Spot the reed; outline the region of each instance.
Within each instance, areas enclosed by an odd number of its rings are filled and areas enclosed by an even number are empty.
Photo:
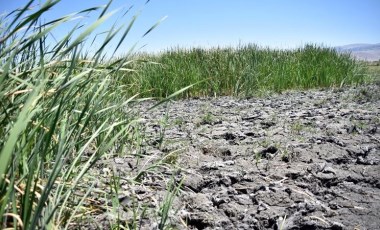
[[[115,60],[111,63],[105,61],[105,51],[113,39],[115,44],[121,44],[133,23],[113,27],[108,30],[104,39],[99,41],[101,45],[91,54],[83,50],[83,45],[92,33],[114,14],[107,12],[111,1],[105,7],[95,7],[45,22],[42,16],[60,1],[47,1],[37,7],[31,7],[39,4],[31,0],[25,6],[0,19],[0,178],[0,229],[65,229],[87,212],[83,205],[93,187],[93,183],[83,181],[84,177],[98,159],[122,145],[130,142],[136,131],[133,127],[138,121],[134,115],[125,111],[125,107],[134,97],[124,97],[125,86],[118,83],[116,72],[127,74],[132,70],[123,68],[130,60],[126,57]],[[64,37],[52,44],[48,42],[50,33],[56,28],[85,13],[98,13],[97,20],[87,26],[77,25]],[[124,34],[116,41],[117,33]]]
[[[231,48],[215,48],[211,49],[195,48],[188,49],[176,48],[154,55],[146,54],[140,55],[139,60],[150,60],[142,65],[136,66],[136,71],[131,78],[125,78],[125,84],[134,85],[130,93],[145,92],[145,96],[159,96],[164,97],[186,86],[200,81],[204,82],[195,86],[184,94],[184,96],[211,96],[220,95],[241,96],[245,97],[259,94],[263,92],[280,92],[292,89],[305,89],[327,87],[339,87],[364,83],[366,79],[366,68],[359,62],[353,59],[347,54],[338,53],[335,49],[311,44],[292,50],[284,50],[261,48],[252,44]]]

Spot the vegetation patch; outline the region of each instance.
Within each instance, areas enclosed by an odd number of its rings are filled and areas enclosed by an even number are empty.
[[[261,94],[265,92],[280,92],[292,89],[304,89],[328,87],[338,87],[361,84],[367,82],[369,78],[365,64],[355,60],[348,54],[339,53],[335,49],[311,44],[292,50],[279,50],[259,47],[250,43],[236,48],[222,48],[204,49],[200,48],[184,49],[179,48],[166,51],[156,55],[150,54],[143,54],[137,55],[138,59],[147,60],[143,65],[135,66],[136,71],[131,78],[124,78],[124,83],[135,86],[130,93],[145,92],[145,96],[159,96],[164,97],[184,87],[197,82],[201,82],[184,93],[184,97],[197,96],[218,96],[225,95],[246,97]]]

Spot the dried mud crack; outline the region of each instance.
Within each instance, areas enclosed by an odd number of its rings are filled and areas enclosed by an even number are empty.
[[[118,217],[126,222],[133,218],[132,207],[147,210],[135,222],[140,229],[155,229],[159,227],[160,211],[170,181],[183,182],[180,190],[173,202],[167,223],[175,229],[380,229],[380,86],[374,85],[339,89],[315,90],[300,92],[289,92],[264,98],[237,99],[228,97],[193,99],[174,101],[152,111],[145,110],[155,102],[149,102],[139,105],[144,121],[142,125],[145,135],[138,150],[132,149],[124,156],[101,161],[98,166],[100,179],[106,169],[113,170],[120,179],[119,201],[123,204]],[[102,229],[109,225],[111,216],[106,211],[92,217]],[[139,152],[139,158],[131,154]],[[136,183],[127,182],[133,178]],[[148,171],[151,165],[154,171]]]

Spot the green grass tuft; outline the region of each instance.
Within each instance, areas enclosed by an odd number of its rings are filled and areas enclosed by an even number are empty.
[[[0,229],[64,229],[86,214],[84,206],[87,196],[94,187],[83,179],[88,171],[103,155],[116,151],[118,147],[131,143],[135,131],[134,126],[138,121],[132,113],[125,112],[125,107],[135,97],[126,97],[124,91],[127,86],[118,84],[117,73],[123,72],[130,73],[129,69],[122,68],[132,61],[124,57],[111,62],[105,62],[105,51],[108,44],[117,37],[116,33],[125,29],[124,36],[131,27],[124,25],[112,27],[107,33],[98,50],[91,55],[83,51],[83,45],[95,30],[114,14],[105,12],[111,1],[104,7],[96,7],[46,22],[43,15],[60,1],[47,1],[40,5],[31,0],[25,7],[14,11],[0,20],[0,181]],[[52,44],[47,42],[53,40],[49,37],[55,28],[77,17],[94,10],[103,10],[95,22],[86,27],[79,24],[66,36]],[[125,36],[115,43],[121,44]]]
[[[199,48],[185,49],[172,49],[156,55],[142,54],[138,57],[147,62],[136,67],[132,77],[122,79],[125,84],[134,86],[129,93],[144,92],[144,96],[153,96],[164,97],[184,87],[197,82],[204,81],[188,90],[183,96],[206,96],[229,95],[246,97],[259,94],[263,92],[280,92],[291,89],[305,89],[325,87],[340,87],[345,85],[360,84],[366,82],[366,68],[359,62],[353,59],[347,54],[341,54],[332,48],[321,47],[316,45],[309,45],[293,50],[276,50],[249,44],[235,48],[225,48],[203,49]]]

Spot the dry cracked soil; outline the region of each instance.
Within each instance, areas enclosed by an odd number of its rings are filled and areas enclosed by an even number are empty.
[[[136,106],[141,110],[143,134],[140,147],[125,155],[102,160],[98,165],[100,178],[112,170],[119,179],[118,200],[122,206],[118,210],[119,219],[138,229],[159,229],[164,211],[164,200],[168,200],[168,188],[170,183],[182,186],[173,199],[166,223],[172,229],[359,229],[380,229],[380,85],[368,85],[357,87],[287,92],[265,97],[239,98],[225,97],[176,100],[152,110],[146,110],[156,102],[149,101]],[[109,228],[113,217],[105,211],[92,218],[92,228]],[[133,211],[141,213],[133,222]]]

